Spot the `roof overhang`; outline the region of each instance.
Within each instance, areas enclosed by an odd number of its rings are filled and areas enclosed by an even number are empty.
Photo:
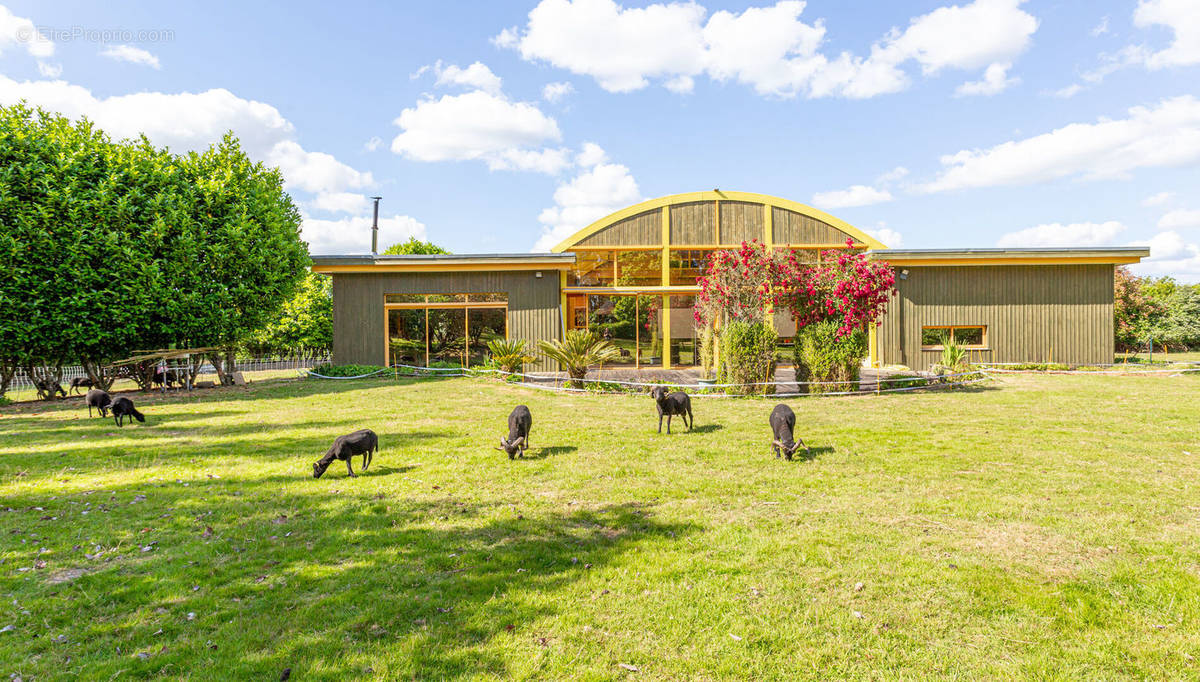
[[[896,266],[954,266],[1015,265],[1106,264],[1120,265],[1136,263],[1150,255],[1148,247],[1057,248],[1017,248],[1013,249],[995,248],[965,249],[873,249],[866,252],[871,259],[885,261]]]
[[[560,253],[484,254],[393,255],[315,255],[311,257],[313,272],[330,274],[347,273],[434,272],[514,271],[567,270],[576,262],[575,253]]]

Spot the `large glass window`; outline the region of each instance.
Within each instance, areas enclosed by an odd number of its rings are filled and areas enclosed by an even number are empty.
[[[695,296],[669,296],[670,334],[670,342],[671,364],[683,366],[699,366],[699,340],[694,316]]]
[[[670,253],[670,286],[695,286],[698,278],[704,274],[708,260],[713,252],[712,250],[685,249],[679,250],[672,249]]]
[[[658,295],[642,295],[637,297],[638,333],[638,367],[661,367],[663,342],[661,337],[662,303],[663,296]]]
[[[947,341],[951,339],[958,344],[970,349],[982,349],[986,347],[986,327],[974,325],[970,326],[947,326],[932,326],[922,327],[921,338],[922,348],[926,350],[940,350]]]
[[[594,295],[588,297],[589,305],[589,330],[613,344],[620,350],[620,356],[611,364],[628,365],[635,363],[637,338],[636,321],[636,296]]]
[[[661,250],[656,250],[617,251],[617,286],[662,286],[662,269]]]
[[[449,363],[461,366],[464,360],[466,329],[464,308],[429,308],[428,314],[429,357],[431,366],[435,363]]]
[[[422,309],[395,309],[387,311],[389,342],[389,365],[404,365],[423,366],[427,365],[426,346],[426,311]]]
[[[615,270],[614,255],[612,251],[581,251],[576,252],[576,263],[569,272],[568,283],[573,286],[613,286],[615,279]]]
[[[474,308],[467,311],[468,351],[468,366],[474,366],[484,364],[489,356],[487,345],[492,340],[506,338],[506,310],[502,308]]]

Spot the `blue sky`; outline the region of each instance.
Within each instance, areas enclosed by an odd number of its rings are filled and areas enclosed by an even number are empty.
[[[1200,3],[1193,0],[1066,2],[995,0],[944,2],[615,3],[610,0],[451,3],[154,3],[8,2],[0,10],[0,103],[27,100],[74,116],[87,115],[118,137],[142,133],[176,151],[202,147],[233,128],[253,156],[281,167],[305,216],[305,234],[314,253],[364,252],[369,246],[369,195],[383,195],[384,243],[415,234],[459,252],[543,249],[580,226],[639,199],[716,187],[778,195],[819,206],[897,247],[953,247],[1150,244],[1155,256],[1138,270],[1200,282]]]

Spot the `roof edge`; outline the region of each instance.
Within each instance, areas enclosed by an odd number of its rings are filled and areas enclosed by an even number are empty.
[[[911,264],[1020,264],[1101,263],[1122,264],[1135,263],[1150,256],[1149,247],[1059,247],[1003,248],[927,249],[871,249],[866,252],[869,258],[896,263]]]

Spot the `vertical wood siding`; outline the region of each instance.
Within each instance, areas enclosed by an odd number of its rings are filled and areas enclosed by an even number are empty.
[[[1023,266],[908,267],[908,279],[896,281],[899,297],[893,299],[879,329],[879,355],[883,364],[901,364],[923,371],[940,359],[940,351],[921,351],[920,336],[922,326],[955,325],[987,325],[987,351],[970,351],[976,361],[1087,364],[1112,363],[1114,355],[1113,320],[1113,265],[1047,265]]]
[[[716,232],[716,215],[714,202],[707,201],[678,204],[670,206],[670,244],[675,245],[694,245],[715,244],[717,239]]]
[[[542,279],[536,278],[533,272],[510,272],[333,274],[334,316],[334,362],[341,364],[381,364],[385,363],[384,295],[398,293],[471,293],[508,292],[508,337],[527,339],[528,346],[536,349],[537,340],[560,338],[561,320],[557,270],[544,270]],[[550,363],[540,360],[534,367],[540,370],[555,369]]]
[[[773,206],[773,221],[774,237],[773,241],[777,244],[843,244],[850,236],[848,234],[814,218]]]
[[[661,221],[661,212],[658,208],[622,220],[580,241],[579,246],[605,246],[636,245],[641,246],[658,245],[662,244]]]
[[[720,219],[720,244],[739,245],[744,241],[758,240],[760,242],[765,242],[764,229],[764,212],[762,204],[732,201],[721,201],[719,205]]]

